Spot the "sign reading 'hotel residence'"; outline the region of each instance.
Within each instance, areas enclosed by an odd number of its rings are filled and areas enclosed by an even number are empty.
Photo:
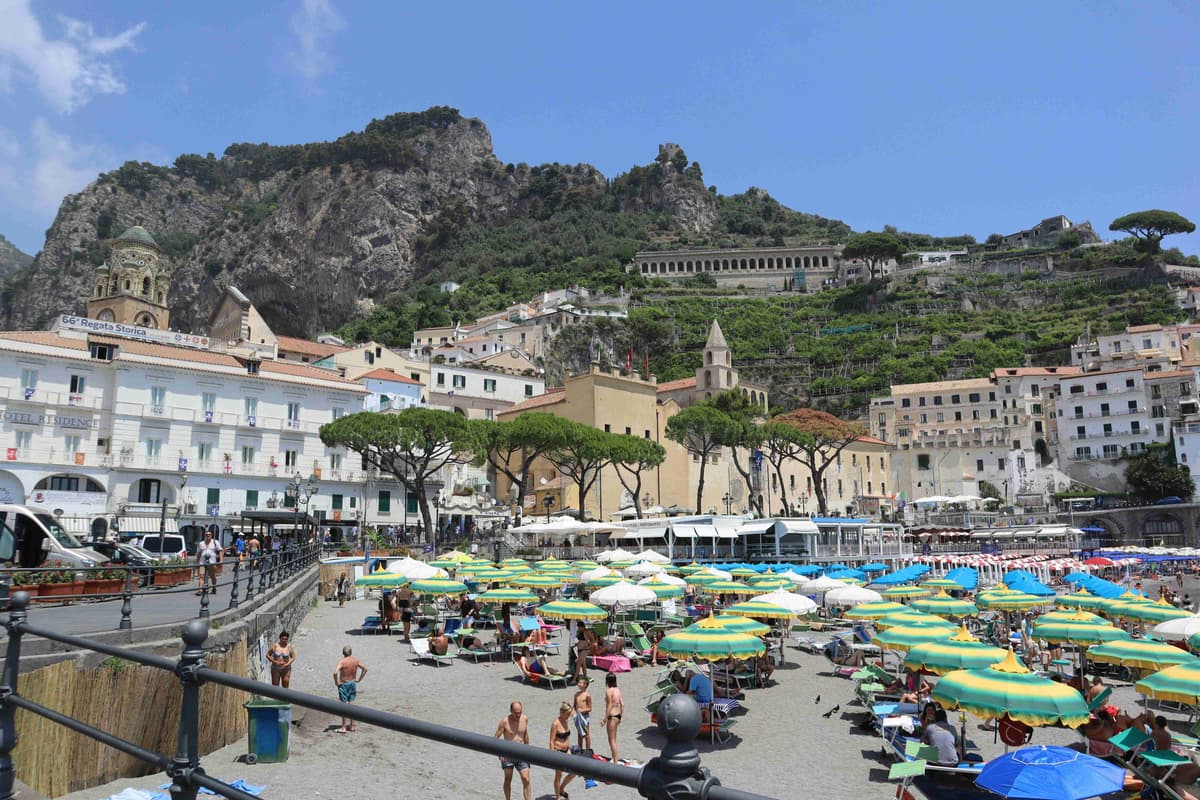
[[[209,347],[209,337],[205,336],[149,328],[71,315],[60,315],[55,326],[57,328],[133,339],[155,343],[204,349]]]

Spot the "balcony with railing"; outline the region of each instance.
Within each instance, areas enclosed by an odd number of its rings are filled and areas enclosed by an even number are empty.
[[[35,387],[31,388],[5,386],[0,388],[0,399],[16,402],[26,402],[40,406],[49,406],[71,408],[86,410],[101,410],[104,405],[102,395],[98,392],[73,393],[68,391],[55,391],[39,389]]]
[[[158,418],[200,425],[212,425],[260,430],[296,432],[317,435],[323,423],[307,421],[297,418],[251,415],[167,405],[154,405],[121,401],[117,403],[114,410],[117,415],[141,418]]]

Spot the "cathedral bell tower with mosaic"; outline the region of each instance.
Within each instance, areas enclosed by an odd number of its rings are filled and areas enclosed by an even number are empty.
[[[169,312],[166,302],[171,280],[171,268],[161,249],[150,234],[140,226],[133,226],[112,241],[110,257],[95,270],[93,293],[87,305],[87,317],[120,324],[168,330]]]

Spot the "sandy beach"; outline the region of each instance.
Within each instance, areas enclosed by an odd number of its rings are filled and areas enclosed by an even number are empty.
[[[748,690],[730,742],[714,746],[697,739],[703,762],[725,785],[778,798],[849,798],[893,796],[895,788],[885,782],[890,761],[881,756],[881,739],[856,727],[865,710],[853,703],[853,682],[829,675],[829,661],[789,647],[770,687]],[[511,700],[520,700],[530,721],[531,743],[545,748],[559,702],[570,700],[571,690],[525,686],[512,663],[478,664],[461,659],[443,668],[410,660],[409,646],[395,636],[350,633],[374,607],[374,601],[355,601],[342,608],[323,602],[292,637],[298,656],[292,688],[336,697],[331,673],[344,645],[349,644],[370,670],[359,691],[359,701],[377,708],[492,735]],[[201,762],[212,776],[267,786],[264,797],[279,798],[352,796],[357,800],[393,800],[398,792],[461,798],[501,798],[502,772],[495,758],[364,725],[351,734],[336,734],[337,718],[295,708],[289,762],[248,766],[238,761],[246,752],[245,740],[204,757]],[[657,668],[641,668],[619,676],[628,709],[619,734],[620,756],[644,761],[656,755],[664,742],[642,707],[642,697],[652,690]],[[162,776],[147,776],[69,794],[67,800],[98,800],[127,787],[152,788],[164,783]],[[968,731],[987,759],[1003,753],[1003,745],[978,727],[982,720],[968,715]],[[1064,728],[1036,729],[1032,743],[1068,745],[1079,741],[1078,735]],[[587,791],[579,778],[567,788],[573,796],[636,796],[635,790],[603,785]],[[551,798],[553,772],[533,769],[534,798]],[[1129,685],[1114,685],[1113,701],[1122,708],[1134,709],[1142,700]],[[603,709],[603,672],[593,671],[593,699]],[[604,729],[593,729],[594,750],[608,754]],[[1166,712],[1174,729],[1183,730],[1181,715]],[[565,669],[566,655],[551,656],[551,665]],[[826,719],[834,705],[841,708]]]

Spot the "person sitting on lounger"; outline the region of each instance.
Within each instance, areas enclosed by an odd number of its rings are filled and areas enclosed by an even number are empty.
[[[525,643],[532,646],[544,646],[548,644],[548,638],[544,629],[539,627],[531,630],[525,640]]]
[[[921,743],[935,747],[938,751],[937,764],[947,766],[953,766],[959,764],[958,735],[953,726],[949,724],[947,713],[943,708],[935,707],[934,714],[934,722],[922,728]]]
[[[449,644],[449,637],[435,627],[428,640],[430,652],[436,655],[447,655]]]
[[[547,664],[545,656],[534,656],[529,649],[525,647],[518,661],[523,671],[535,676],[562,676],[562,674],[552,668]]]
[[[755,659],[755,664],[756,681],[759,687],[765,687],[770,680],[775,669],[768,650],[766,650]]]

